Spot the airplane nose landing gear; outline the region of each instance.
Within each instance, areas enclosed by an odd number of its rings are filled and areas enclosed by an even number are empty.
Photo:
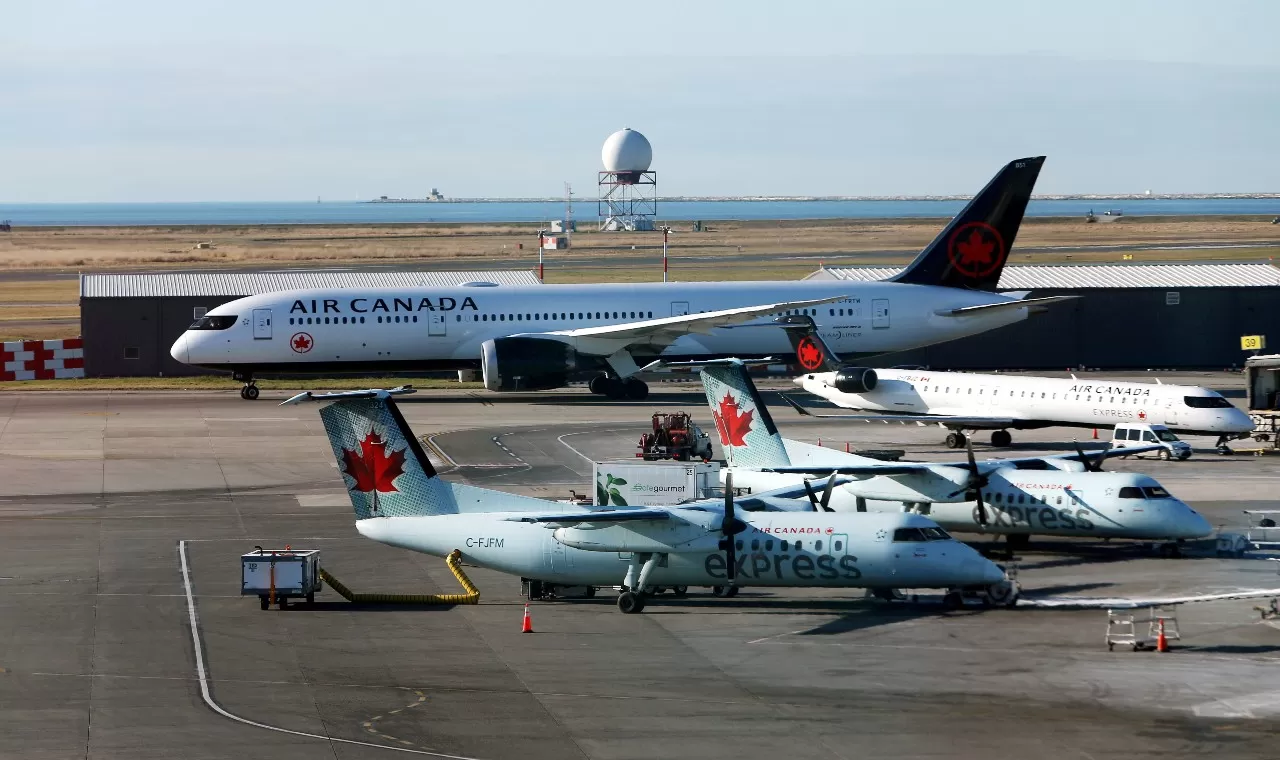
[[[235,372],[232,379],[246,383],[240,392],[241,398],[247,400],[255,400],[259,398],[260,393],[251,374]]]

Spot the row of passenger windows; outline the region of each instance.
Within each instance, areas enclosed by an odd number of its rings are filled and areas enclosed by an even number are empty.
[[[786,551],[790,550],[799,551],[803,550],[803,542],[799,540],[792,542],[785,540],[778,540],[779,551]],[[840,540],[832,540],[831,545],[832,551],[844,551],[844,542]],[[758,539],[754,539],[749,543],[752,551],[760,551],[762,542]],[[763,551],[772,551],[774,546],[774,540],[766,539],[763,543]],[[811,541],[813,551],[822,551],[824,542],[820,540]],[[741,551],[745,549],[744,540],[737,540],[736,545],[737,550]]]
[[[993,494],[983,492],[985,498],[993,504],[1023,504],[1025,503],[1046,505],[1050,503],[1050,499],[1044,496],[1029,495],[1022,493],[1015,494],[1011,493],[1006,495],[1002,492],[997,492]],[[1063,496],[1057,495],[1055,504],[1059,505],[1063,504]]]
[[[948,394],[952,392],[951,386],[935,386],[925,386],[920,389],[924,392],[931,392]],[[1021,398],[1036,398],[1036,392],[1018,391],[1010,390],[1007,396]],[[974,388],[955,387],[955,394],[973,395]],[[1139,397],[1120,396],[1120,404],[1127,404],[1131,399],[1135,405],[1139,404]],[[1051,398],[1056,401],[1059,394],[1055,393],[1039,392],[1039,399]],[[1085,401],[1090,402],[1094,401],[1093,394],[1083,394]],[[1143,402],[1150,406],[1157,403],[1143,396]],[[986,395],[987,388],[978,388],[978,395]],[[1104,403],[1104,396],[1098,394],[1097,403]],[[1107,403],[1116,404],[1116,397],[1112,395]],[[1063,400],[1071,400],[1071,394],[1062,394]],[[992,390],[991,396],[996,397],[1000,395],[998,390]],[[1081,400],[1082,393],[1074,395],[1074,400]]]
[[[653,312],[622,311],[624,312],[588,312],[505,314],[476,314],[466,315],[465,321],[474,321],[486,322],[497,321],[501,322],[518,321],[562,321],[596,319],[653,319]],[[464,321],[464,315],[459,314],[454,316],[457,322]]]

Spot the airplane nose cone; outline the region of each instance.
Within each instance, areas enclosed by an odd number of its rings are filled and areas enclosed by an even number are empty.
[[[1179,523],[1180,530],[1178,538],[1200,538],[1212,535],[1213,527],[1205,517],[1183,503],[1183,507],[1187,512]]]
[[[804,385],[805,375],[794,377],[792,383],[798,386],[803,387]]]
[[[169,354],[177,361],[185,364],[189,362],[189,352],[187,342],[187,336],[185,331],[174,343]]]

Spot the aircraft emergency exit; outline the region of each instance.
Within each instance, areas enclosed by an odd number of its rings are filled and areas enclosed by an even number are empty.
[[[813,414],[787,395],[782,398],[801,414],[858,421],[935,423],[950,430],[945,443],[951,448],[965,448],[967,431],[992,430],[991,445],[1005,448],[1013,441],[1008,429],[1033,429],[1054,426],[1110,428],[1122,423],[1159,425],[1186,434],[1218,434],[1218,447],[1224,447],[1228,439],[1247,436],[1255,428],[1250,416],[1213,390],[1195,386],[1005,375],[913,370],[873,369],[844,365],[813,322],[802,316],[787,318],[798,362],[811,371],[794,379],[796,385],[842,408],[877,413],[868,415]]]
[[[378,542],[443,557],[458,549],[470,564],[559,585],[624,586],[617,603],[624,613],[638,613],[645,607],[646,588],[671,586],[884,588],[948,588],[950,605],[960,604],[960,589],[993,589],[1003,599],[1017,590],[999,567],[954,539],[929,519],[915,514],[835,514],[791,509],[771,511],[766,497],[743,500],[758,510],[739,509],[731,496],[669,508],[597,509],[521,496],[444,481],[437,475],[392,398],[410,390],[394,389],[314,395],[305,392],[285,402],[332,401],[319,411],[355,511],[357,531]]]
[[[1175,554],[1178,540],[1208,536],[1213,530],[1205,518],[1176,498],[1151,477],[1139,474],[1101,471],[1107,457],[1152,451],[1159,446],[1107,449],[1090,454],[1078,449],[1076,454],[977,461],[969,447],[967,461],[938,463],[887,462],[783,438],[741,361],[727,360],[705,363],[700,373],[728,466],[737,484],[766,491],[795,485],[821,475],[826,478],[808,486],[808,495],[818,509],[863,512],[910,510],[927,515],[947,530],[1006,535],[1012,545],[1024,544],[1032,534],[1064,536],[1137,539],[1166,542],[1164,552]]]
[[[1064,296],[1021,300],[994,292],[1044,159],[1037,156],[1008,163],[905,269],[889,282],[816,281],[489,286],[480,282],[449,288],[341,288],[286,291],[241,298],[208,311],[173,344],[171,354],[179,362],[227,372],[243,382],[242,398],[258,398],[254,377],[264,373],[338,373],[449,370],[482,375],[486,388],[495,391],[543,390],[564,386],[573,378],[591,378],[591,391],[615,398],[644,399],[649,389],[637,376],[650,361],[728,356],[757,357],[787,353],[789,341],[772,320],[780,314],[807,315],[834,332],[833,345],[848,356],[867,356],[943,342],[1012,324]]]

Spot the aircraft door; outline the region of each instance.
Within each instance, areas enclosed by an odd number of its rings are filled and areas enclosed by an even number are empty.
[[[1164,413],[1164,424],[1175,427],[1178,423],[1178,405],[1176,397],[1170,397],[1166,402]]]
[[[428,335],[442,337],[447,335],[447,314],[433,313],[429,314]]]
[[[886,329],[890,327],[890,304],[889,299],[872,299],[872,329]]]
[[[671,316],[681,316],[689,314],[690,310],[689,306],[689,302],[681,301],[671,302]]]
[[[254,340],[272,339],[271,314],[271,309],[252,309],[253,333]]]
[[[564,572],[572,569],[572,563],[569,559],[567,548],[564,544],[559,541],[552,538],[550,542],[545,560],[548,567],[554,572]]]
[[[827,536],[829,544],[827,553],[838,558],[847,554],[848,550],[848,538],[847,534],[830,534]]]

